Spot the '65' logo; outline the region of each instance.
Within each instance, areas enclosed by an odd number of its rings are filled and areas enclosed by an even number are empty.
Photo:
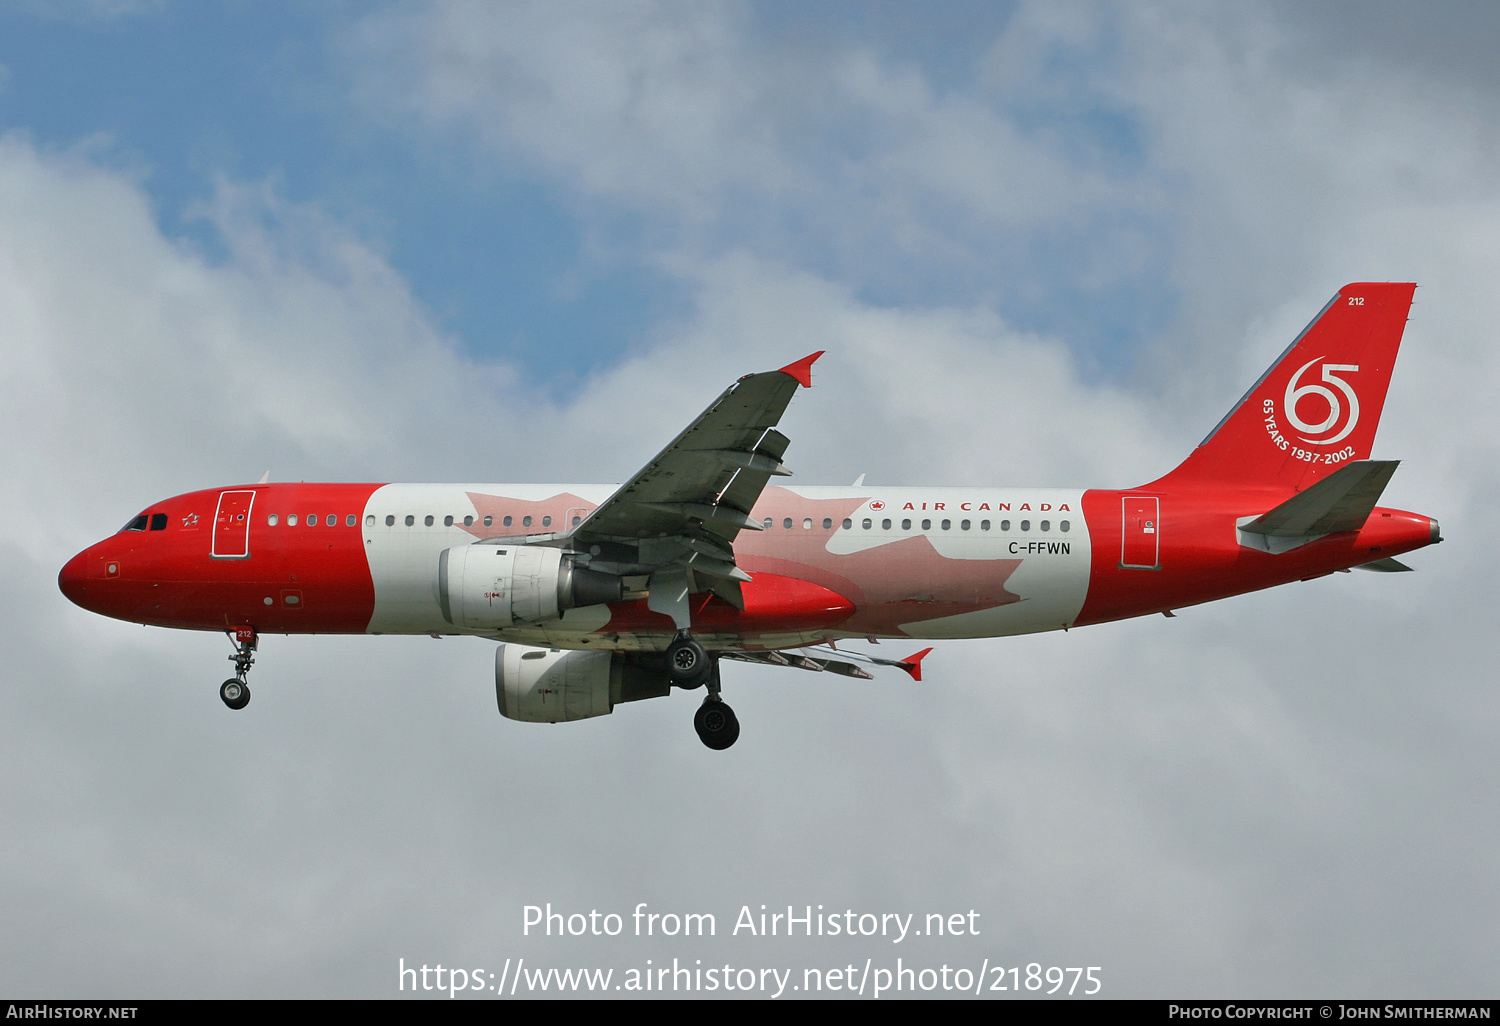
[[[1293,428],[1303,433],[1302,440],[1312,445],[1327,446],[1343,441],[1354,429],[1359,417],[1359,403],[1355,391],[1338,372],[1358,372],[1358,365],[1322,364],[1320,379],[1328,384],[1313,383],[1298,385],[1304,374],[1322,358],[1318,357],[1303,365],[1292,377],[1285,392],[1283,409],[1286,419]],[[1327,403],[1326,418],[1311,424],[1299,415],[1299,405],[1316,396],[1308,411],[1314,416],[1322,412],[1322,404]],[[1339,396],[1326,385],[1331,385],[1341,393],[1345,401],[1341,403]]]

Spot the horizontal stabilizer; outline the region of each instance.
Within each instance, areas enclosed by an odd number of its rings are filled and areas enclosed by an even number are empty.
[[[1239,527],[1246,533],[1285,538],[1313,536],[1345,531],[1356,531],[1362,528],[1400,462],[1363,460],[1350,463],[1310,486],[1256,519]]]
[[[1377,572],[1411,572],[1413,568],[1402,563],[1391,556],[1368,563],[1359,565],[1358,569]]]

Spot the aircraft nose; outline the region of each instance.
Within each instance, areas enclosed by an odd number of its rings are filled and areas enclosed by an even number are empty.
[[[78,554],[68,561],[59,573],[58,583],[61,591],[69,600],[83,608],[87,608],[85,600],[87,590],[86,575],[87,550]]]

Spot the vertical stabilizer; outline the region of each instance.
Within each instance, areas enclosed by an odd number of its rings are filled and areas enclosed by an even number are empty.
[[[1353,461],[1368,460],[1416,285],[1409,283],[1353,283],[1343,287],[1273,365],[1178,468],[1146,488],[1168,489],[1186,484],[1221,483],[1299,491]]]

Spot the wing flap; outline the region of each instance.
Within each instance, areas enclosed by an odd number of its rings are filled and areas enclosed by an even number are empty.
[[[870,680],[873,676],[852,662],[793,654],[789,655],[772,652],[724,652],[719,655],[724,658],[767,665],[788,666],[811,671],[820,672],[825,671],[848,677]]]

